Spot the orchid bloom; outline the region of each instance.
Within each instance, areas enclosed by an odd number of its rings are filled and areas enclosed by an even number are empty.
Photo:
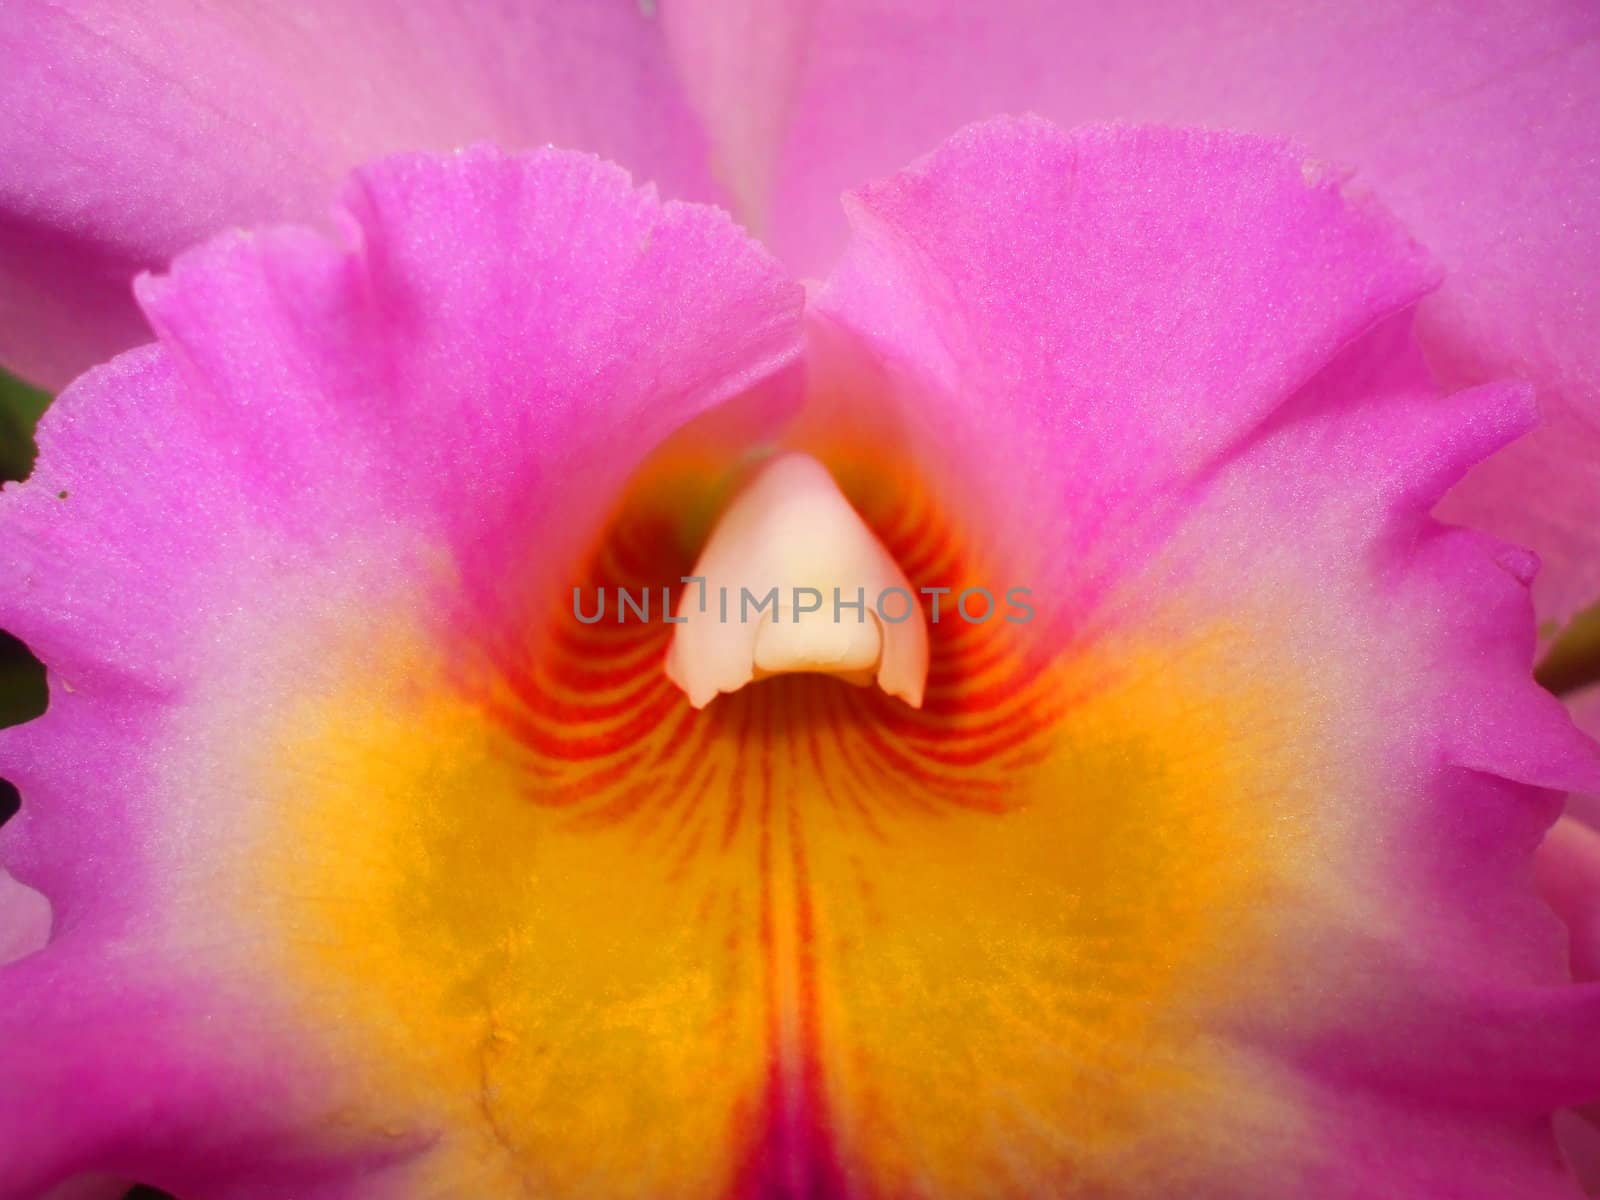
[[[1600,984],[1581,983],[1597,853],[1574,827],[1539,867],[1569,933],[1535,894],[1533,853],[1569,791],[1600,796],[1600,753],[1533,678],[1535,555],[1432,515],[1451,487],[1538,421],[1529,384],[1462,377],[1538,358],[1516,329],[1480,331],[1490,274],[1454,269],[1478,233],[1427,212],[1428,186],[1373,189],[1296,144],[1251,133],[985,119],[905,167],[875,157],[925,122],[1010,107],[995,64],[1043,63],[1037,24],[952,78],[946,100],[893,109],[902,74],[875,75],[885,129],[857,129],[870,11],[773,10],[730,28],[706,12],[540,5],[471,22],[343,4],[312,19],[210,9],[174,48],[156,18],[27,6],[2,34],[28,100],[0,175],[0,264],[15,284],[5,352],[48,382],[152,335],[69,385],[43,421],[33,476],[0,499],[0,618],[50,669],[47,714],[0,736],[0,763],[23,803],[0,833],[0,961],[0,1198],[135,1178],[185,1197],[834,1196],[1578,1197],[1551,1119],[1600,1101]],[[547,135],[619,159],[675,197],[571,148],[380,154],[345,183],[331,221],[209,235],[223,222],[311,218],[345,162],[469,131],[515,145]],[[1577,547],[1575,434],[1544,465],[1555,506],[1494,513]],[[1545,612],[1568,612],[1594,562],[1558,556]],[[856,167],[841,239],[806,197]],[[951,10],[919,55],[956,61],[975,30]],[[774,610],[723,618],[717,599],[773,586]],[[472,82],[372,101],[466,64]],[[1555,17],[1514,43],[1519,54],[1571,33]],[[1554,408],[1558,431],[1585,394],[1582,370]]]
[[[1447,387],[1520,377],[1535,384],[1541,425],[1478,467],[1445,499],[1445,514],[1536,550],[1544,563],[1533,589],[1541,621],[1551,631],[1600,598],[1600,245],[1600,9],[1581,0],[1491,0],[1466,6],[1399,0],[1369,7],[1251,1],[1206,7],[1156,0],[1090,5],[1045,0],[527,0],[474,4],[345,0],[273,6],[231,0],[10,0],[0,37],[0,363],[51,389],[152,335],[130,298],[130,279],[224,228],[323,220],[346,172],[385,153],[494,141],[511,148],[550,143],[597,153],[675,196],[728,208],[802,277],[825,275],[846,243],[838,195],[898,169],[966,123],[1008,112],[1036,112],[1062,125],[1126,120],[1222,128],[1296,139],[1320,160],[1352,166],[1443,266],[1442,286],[1419,306],[1418,339]]]

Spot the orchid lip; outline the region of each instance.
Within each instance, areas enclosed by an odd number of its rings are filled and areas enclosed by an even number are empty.
[[[1563,1195],[1548,1114],[1600,1098],[1600,988],[1569,986],[1555,920],[1532,892],[1529,861],[1563,791],[1600,792],[1595,754],[1532,679],[1527,574],[1502,543],[1434,519],[1445,489],[1535,415],[1525,387],[1488,385],[1445,398],[1413,328],[1432,270],[1399,226],[1281,143],[1215,131],[1054,128],[1034,118],[984,123],[850,201],[851,249],[809,294],[721,213],[669,201],[584,153],[406,155],[365,169],[347,193],[340,243],[300,228],[218,238],[138,286],[158,341],[84,377],[45,419],[34,477],[0,497],[0,617],[51,671],[49,710],[0,742],[23,805],[0,839],[0,864],[51,904],[56,937],[0,971],[0,1198],[50,1196],[69,1173],[119,1173],[186,1196],[1014,1196]]]
[[[824,466],[809,455],[788,452],[769,461],[721,515],[687,580],[700,584],[682,594],[665,673],[700,708],[717,696],[774,675],[798,673],[828,674],[861,686],[872,683],[916,708],[922,703],[929,665],[928,632],[920,609],[913,605],[909,620],[881,621],[870,600],[891,590],[913,595],[911,585],[897,562],[848,501]],[[706,610],[705,597],[725,590],[739,598],[735,614]]]

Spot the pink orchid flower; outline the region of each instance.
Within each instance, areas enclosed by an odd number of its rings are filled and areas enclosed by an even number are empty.
[[[1533,585],[1550,615],[1594,592],[1576,498],[1586,485],[1583,254],[1548,207],[1505,194],[1569,172],[1584,141],[1583,13],[1464,18],[1397,11],[1390,27],[1193,30],[1128,8],[1098,21],[779,7],[731,26],[708,9],[543,6],[459,16],[350,6],[309,11],[96,12],[25,6],[3,31],[16,111],[0,173],[7,354],[47,383],[152,336],[69,386],[43,422],[35,474],[0,502],[0,617],[51,669],[50,711],[0,739],[24,807],[0,832],[0,864],[51,903],[51,941],[0,970],[0,1196],[29,1200],[81,1177],[139,1178],[185,1197],[830,1196],[1567,1197],[1581,1195],[1552,1138],[1552,1114],[1600,1101],[1600,984],[1576,984],[1594,853],[1575,826],[1540,866],[1571,935],[1533,893],[1533,852],[1568,792],[1600,793],[1600,754],[1533,679]],[[662,198],[593,156],[557,149],[387,156],[356,171],[329,223],[207,237],[226,223],[317,219],[345,167],[375,154],[481,136],[597,149],[674,196],[725,201],[765,245],[710,206]],[[1130,115],[1298,132],[1315,152],[1252,134],[989,119],[894,172],[965,119],[1025,105],[1059,118]],[[1548,501],[1485,510],[1552,558],[1437,521],[1432,510],[1530,480]],[[782,588],[774,617],[721,620],[688,579]],[[1385,148],[1396,110],[1436,130],[1437,176]],[[876,594],[859,620],[801,621],[800,589]],[[1488,459],[1537,423],[1532,389],[1496,373],[1532,375],[1555,432],[1530,459]],[[14,891],[0,960],[38,944],[37,894]],[[1297,45],[1341,64],[1314,101],[1293,89]],[[588,620],[582,606],[619,590],[656,608]],[[1522,256],[1490,256],[1485,212],[1515,226]],[[1529,123],[1511,91],[1578,98]],[[1029,617],[964,607],[1023,589]],[[847,232],[820,202],[848,174]],[[1320,160],[1345,150],[1361,186]]]
[[[1087,122],[1140,121],[1234,129],[1297,139],[1320,160],[1352,166],[1444,267],[1443,285],[1419,306],[1418,338],[1447,387],[1515,377],[1535,384],[1542,424],[1478,468],[1445,500],[1445,515],[1537,550],[1544,564],[1533,590],[1542,621],[1554,628],[1600,597],[1600,258],[1600,9],[1578,0],[1495,0],[1463,7],[1402,0],[1364,8],[1303,3],[1198,6],[1155,0],[1088,6],[1051,0],[769,0],[735,7],[709,0],[531,0],[459,5],[344,0],[291,6],[149,0],[14,0],[0,30],[0,363],[51,389],[151,335],[130,297],[130,279],[223,229],[281,221],[322,222],[347,171],[385,153],[494,141],[511,148],[549,143],[596,152],[674,196],[728,207],[801,277],[825,275],[846,243],[838,195],[902,167],[968,121],[1033,110],[1066,127]]]

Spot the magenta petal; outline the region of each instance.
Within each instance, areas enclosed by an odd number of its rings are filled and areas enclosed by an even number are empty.
[[[0,869],[0,966],[31,953],[45,945],[50,931],[51,913],[49,902],[37,891],[22,884]]]
[[[766,255],[710,210],[660,202],[586,156],[395,158],[361,173],[345,205],[343,247],[301,229],[219,237],[138,288],[160,340],[82,378],[46,420],[36,476],[4,497],[0,609],[53,671],[49,713],[0,739],[25,807],[0,838],[5,863],[55,901],[55,941],[0,971],[0,1043],[25,1045],[0,1096],[0,1187],[27,1197],[76,1169],[124,1173],[216,1200],[509,1194],[950,1193],[1079,1191],[1104,1196],[1569,1198],[1550,1113],[1600,1095],[1600,987],[1567,985],[1558,923],[1531,890],[1531,857],[1565,790],[1600,786],[1600,760],[1531,677],[1530,555],[1429,515],[1459,474],[1533,419],[1527,388],[1511,383],[1444,395],[1427,373],[1411,317],[1434,272],[1393,221],[1289,146],[1239,135],[1147,129],[1064,132],[1033,118],[982,125],[852,202],[857,242],[817,300],[816,340],[856,356],[845,405],[902,420],[952,543],[1029,568],[1051,620],[1021,631],[1013,681],[1008,643],[944,657],[943,710],[838,713],[867,739],[921,733],[881,757],[859,805],[832,804],[818,743],[776,738],[796,709],[738,725],[688,711],[658,673],[658,644],[621,629],[623,667],[536,615],[643,456],[688,419],[782,369],[796,355],[800,295]],[[661,532],[605,542],[619,567]],[[808,360],[820,405],[830,362]]]
[[[383,522],[398,513],[443,526],[463,552],[490,535],[483,523],[549,518],[558,495],[572,517],[606,504],[631,461],[693,413],[729,396],[795,354],[800,291],[714,210],[659,202],[630,188],[623,172],[583,155],[543,152],[518,160],[484,148],[448,159],[402,156],[363,170],[346,196],[353,251],[342,251],[305,229],[226,237],[179,259],[170,275],[145,280],[141,296],[164,347],[139,349],[84,377],[40,428],[41,465],[13,502],[0,558],[17,587],[0,599],[0,619],[57,671],[142,670],[163,681],[180,678],[198,648],[171,612],[179,595],[208,608],[219,576],[205,557],[257,525],[316,543],[339,537],[341,521]],[[159,569],[165,588],[127,588],[103,563],[101,545],[120,546],[120,567],[139,580]],[[555,454],[567,465],[563,488],[527,489],[526,474]],[[219,472],[214,445],[220,440],[243,446]],[[632,451],[619,453],[612,425],[633,430]],[[566,541],[583,537],[582,518],[550,535]],[[205,515],[205,521],[172,522],[179,507]],[[583,321],[581,346],[565,331]],[[638,253],[614,254],[619,238]]]
[[[1591,685],[1570,698],[1570,706],[1574,714],[1574,719],[1580,726],[1600,737],[1600,685]]]
[[[28,1197],[77,1171],[104,1171],[196,1195],[267,1200],[397,1194],[374,1165],[414,1154],[424,1140],[413,1126],[346,1133],[335,1084],[353,1076],[270,996],[238,913],[269,919],[278,900],[228,857],[278,800],[227,775],[257,752],[282,753],[258,725],[255,740],[227,714],[238,704],[293,708],[316,690],[331,655],[357,655],[410,619],[447,644],[465,618],[491,622],[547,599],[640,460],[680,424],[781,368],[798,353],[801,290],[719,211],[660,199],[594,157],[549,149],[518,157],[487,150],[387,159],[357,174],[340,217],[345,246],[301,228],[220,236],[138,287],[159,340],[92,371],[66,390],[41,423],[39,463],[27,484],[6,487],[0,536],[0,622],[26,640],[50,669],[51,702],[43,718],[0,735],[5,773],[23,792],[22,810],[0,833],[0,860],[55,905],[55,938],[45,949],[0,970],[0,1044],[9,1052],[0,1100],[0,1196]]]
[[[1566,697],[1568,710],[1578,727],[1600,742],[1600,686],[1590,686],[1576,694]],[[1568,815],[1586,824],[1591,828],[1600,829],[1600,788],[1592,791],[1571,795],[1568,804]]]
[[[1101,5],[1018,0],[984,3],[838,0],[818,6],[781,3],[744,31],[743,54],[724,47],[726,36],[702,31],[686,84],[707,111],[707,128],[723,155],[742,155],[730,175],[776,164],[758,189],[768,207],[755,218],[776,250],[803,272],[824,273],[844,244],[846,227],[834,197],[922,153],[963,123],[1003,112],[1036,111],[1064,125],[1113,120],[1171,122],[1295,137],[1318,157],[1348,165],[1439,258],[1447,282],[1419,311],[1419,336],[1446,383],[1455,386],[1511,375],[1534,382],[1548,425],[1472,473],[1447,503],[1447,513],[1538,551],[1546,566],[1534,592],[1541,619],[1560,623],[1600,592],[1600,302],[1600,7],[1562,0],[1443,6],[1414,0],[1356,11],[1312,3],[1196,6],[1163,0]],[[783,115],[779,144],[748,147],[751,112]],[[681,19],[721,30],[721,9],[703,4]]]
[[[1154,531],[1191,481],[1257,427],[1346,344],[1380,320],[1412,304],[1434,285],[1435,273],[1423,252],[1382,212],[1347,199],[1336,178],[1274,143],[1231,135],[1163,130],[1088,129],[1069,133],[1032,118],[999,120],[968,128],[912,168],[847,199],[856,238],[816,302],[819,311],[863,335],[879,354],[932,386],[948,409],[920,423],[993,509],[985,537],[1011,524],[1020,539],[1037,541],[1028,514],[1053,510],[1068,529],[1097,528],[1094,553],[1110,546],[1125,554],[1137,527]],[[1049,571],[1080,581],[1093,575],[1082,561],[1060,559]]]
[[[192,969],[198,949],[226,934],[194,927],[189,951],[74,936],[55,940],[47,950],[0,969],[0,1037],[7,1048],[5,1089],[0,1091],[0,1195],[23,1200],[84,1173],[156,1181],[178,1192],[265,1200],[288,1193],[314,1200],[357,1194],[357,1178],[417,1147],[396,1138],[387,1151],[334,1159],[294,1123],[296,1114],[318,1104],[318,1087],[295,1056],[298,1047],[274,1037],[269,1010],[255,1003],[251,988],[233,986]]]
[[[1256,1121],[1235,1091],[1220,1087],[1193,1145],[1164,1154],[1166,1191],[1230,1196],[1573,1197],[1551,1133],[1551,1113],[1600,1093],[1600,987],[1569,985],[1560,926],[1532,889],[1532,856],[1567,792],[1600,785],[1600,754],[1533,678],[1532,554],[1480,533],[1441,525],[1430,513],[1465,471],[1528,428],[1535,416],[1528,387],[1511,382],[1443,394],[1415,338],[1413,309],[1434,280],[1422,254],[1370,203],[1284,145],[1240,136],[1139,129],[1061,131],[1032,118],[970,127],[923,161],[852,199],[853,241],[817,303],[836,335],[865,341],[887,364],[907,429],[983,503],[982,550],[1033,543],[1041,596],[1062,614],[1064,658],[1106,639],[1156,640],[1153,671],[1174,691],[1222,688],[1221,706],[1270,728],[1259,761],[1283,761],[1282,785],[1259,796],[1250,819],[1282,833],[1315,827],[1317,852],[1273,876],[1291,970],[1263,969],[1216,1019],[1224,1052],[1286,1071],[1260,1084],[1275,1116]],[[1196,640],[1228,647],[1202,679],[1184,679],[1182,663]],[[1196,700],[1171,735],[1206,719]]]
[[[129,1185],[103,1175],[81,1176],[52,1190],[44,1196],[42,1200],[120,1200],[128,1194]]]
[[[0,361],[42,386],[56,388],[89,366],[149,337],[127,291],[138,270],[163,266],[181,249],[224,228],[286,219],[321,221],[341,178],[358,162],[400,149],[447,149],[486,138],[514,147],[551,142],[603,154],[679,196],[709,196],[701,139],[677,88],[658,25],[630,4],[406,5],[341,0],[298,14],[233,5],[25,1],[9,7],[0,31],[0,107],[7,116],[0,128]]]

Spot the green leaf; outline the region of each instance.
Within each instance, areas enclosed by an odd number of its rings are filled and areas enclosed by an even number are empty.
[[[22,382],[4,371],[0,371],[0,480],[16,480],[25,478],[31,470],[36,451],[33,434],[37,421],[52,400],[48,394]]]

